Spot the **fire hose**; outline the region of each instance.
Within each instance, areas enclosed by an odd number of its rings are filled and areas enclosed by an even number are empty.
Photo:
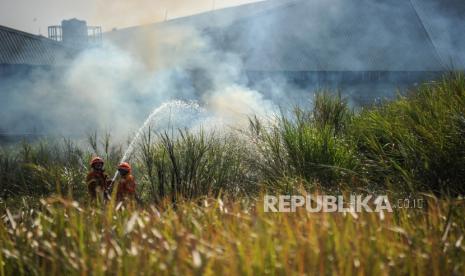
[[[108,186],[104,191],[104,197],[107,201],[111,200],[111,195],[113,191],[113,187],[115,182],[116,182],[116,179],[119,174],[119,172],[116,172],[115,175]],[[136,201],[138,204],[142,204],[142,201],[136,192],[134,192],[134,197]]]

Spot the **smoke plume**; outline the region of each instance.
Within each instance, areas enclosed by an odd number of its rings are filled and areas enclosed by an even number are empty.
[[[259,8],[247,8],[245,14],[234,14],[233,10],[223,11],[212,17],[203,15],[197,22],[189,19],[105,33],[103,45],[86,49],[73,59],[66,61],[67,66],[48,70],[36,69],[29,73],[26,80],[22,77],[3,79],[1,85],[7,104],[2,105],[2,131],[14,133],[36,132],[40,134],[49,134],[82,137],[91,130],[108,131],[123,140],[136,129],[155,108],[170,100],[197,101],[205,110],[199,118],[190,115],[181,120],[173,120],[173,116],[182,116],[182,111],[171,111],[165,116],[168,123],[157,122],[161,125],[181,128],[208,125],[243,127],[250,115],[269,116],[297,104],[310,107],[311,92],[328,86],[333,89],[341,88],[344,95],[354,104],[365,98],[389,97],[395,94],[395,88],[403,82],[395,72],[439,70],[436,60],[454,59],[458,65],[463,53],[463,39],[453,37],[450,33],[437,31],[443,28],[449,30],[455,28],[464,29],[459,16],[440,10],[435,2],[419,6],[414,2],[393,1],[392,6],[382,1],[357,0],[357,5],[342,0],[320,1],[273,1],[257,4]],[[145,9],[149,1],[118,1],[108,7],[103,0],[97,2],[97,10],[104,6],[109,8],[102,20],[124,22],[148,23],[158,14],[157,10]],[[129,10],[127,18],[116,18],[108,15],[125,9]],[[354,81],[347,85],[347,77],[371,78],[370,83]],[[426,29],[418,33],[411,29],[412,22]],[[368,72],[385,72],[384,82],[378,80],[379,76]],[[412,20],[412,11],[417,11],[421,22]],[[280,6],[272,13],[264,7]],[[320,75],[327,79],[323,84],[319,78]],[[183,2],[166,2],[174,6]],[[136,8],[140,13],[131,13]],[[427,36],[433,41],[424,41]]]

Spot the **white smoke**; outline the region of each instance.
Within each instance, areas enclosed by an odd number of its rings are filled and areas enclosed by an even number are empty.
[[[169,128],[188,128],[202,126],[202,119],[209,128],[231,126],[236,127],[247,122],[247,117],[256,114],[263,115],[277,111],[273,104],[259,93],[246,87],[241,83],[242,71],[241,64],[237,56],[212,48],[209,40],[198,33],[195,29],[175,27],[168,30],[158,30],[144,31],[143,36],[136,36],[127,43],[118,44],[107,41],[99,47],[86,49],[65,68],[51,73],[40,71],[40,76],[21,81],[28,96],[24,98],[19,94],[13,94],[9,101],[12,107],[11,114],[30,114],[30,124],[23,122],[18,124],[17,131],[24,132],[30,131],[31,126],[40,126],[37,133],[81,137],[92,131],[108,131],[115,137],[126,139],[127,135],[135,131],[150,113],[165,102],[177,99],[197,102],[206,108],[209,115],[198,118],[191,114],[189,118],[178,120],[174,117],[186,117],[186,114],[171,114],[165,119],[170,121]],[[158,124],[169,126],[164,122],[158,120]]]
[[[310,85],[298,88],[283,75],[271,78],[265,77],[251,85],[245,71],[254,69],[291,71],[308,70],[329,70],[342,63],[348,71],[366,69],[366,55],[373,58],[369,66],[401,68],[410,66],[407,61],[400,58],[388,60],[389,64],[383,64],[375,58],[391,55],[395,56],[402,47],[405,34],[394,36],[402,27],[410,22],[399,1],[394,6],[378,1],[359,1],[365,4],[361,13],[349,9],[357,6],[342,0],[325,1],[290,1],[272,17],[264,13],[238,23],[233,22],[228,32],[210,36],[208,31],[186,24],[149,25],[145,27],[106,33],[104,44],[99,47],[87,49],[74,59],[64,68],[56,68],[51,72],[44,70],[37,70],[28,75],[28,79],[14,79],[2,85],[4,101],[0,115],[3,121],[1,127],[10,132],[21,133],[35,131],[40,134],[49,134],[82,137],[91,130],[108,131],[114,136],[123,139],[138,129],[140,125],[153,110],[165,102],[174,100],[196,101],[207,110],[202,119],[182,120],[172,127],[185,128],[199,125],[243,127],[250,115],[268,116],[295,104],[308,105],[311,90],[318,87]],[[345,29],[358,26],[352,14],[358,14],[372,18],[363,20],[375,23],[353,33],[359,40],[356,46],[344,44],[347,34],[332,34],[339,26],[332,23],[342,21]],[[367,88],[359,85],[344,93],[354,99],[365,96],[357,89],[375,88],[370,97],[381,95],[387,91],[394,95],[395,79],[387,87],[381,84]],[[447,41],[454,39],[445,33],[438,37],[438,47],[457,52],[458,47],[446,47]],[[428,21],[433,25],[452,27],[456,19],[447,21],[443,15]],[[292,9],[293,3],[301,3],[306,9]],[[417,48],[422,49],[411,44],[413,57]],[[320,41],[335,41],[331,46]],[[390,16],[395,14],[399,15],[396,20]],[[381,55],[378,49],[386,49]],[[244,59],[243,54],[253,58]],[[325,15],[316,13],[325,10]],[[301,23],[300,18],[309,18]],[[371,42],[372,37],[380,39]]]

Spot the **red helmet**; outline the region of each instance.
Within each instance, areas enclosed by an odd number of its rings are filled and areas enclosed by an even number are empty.
[[[93,166],[99,163],[103,164],[104,162],[102,158],[98,157],[95,157],[91,160],[90,165]]]
[[[131,170],[131,166],[128,164],[130,163],[124,162],[120,163],[118,166],[118,170],[124,170],[130,172]]]

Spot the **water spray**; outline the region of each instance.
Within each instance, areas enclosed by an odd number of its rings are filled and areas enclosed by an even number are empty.
[[[202,110],[198,104],[194,102],[186,102],[178,100],[163,103],[162,105],[155,109],[150,114],[138,130],[129,145],[120,161],[120,163],[128,161],[135,149],[138,142],[146,129],[157,119],[165,112],[171,112],[172,109],[176,109],[180,112],[186,112],[186,110],[192,110],[198,113],[202,111]],[[117,169],[113,177],[108,191],[111,191],[114,183],[120,172]]]

